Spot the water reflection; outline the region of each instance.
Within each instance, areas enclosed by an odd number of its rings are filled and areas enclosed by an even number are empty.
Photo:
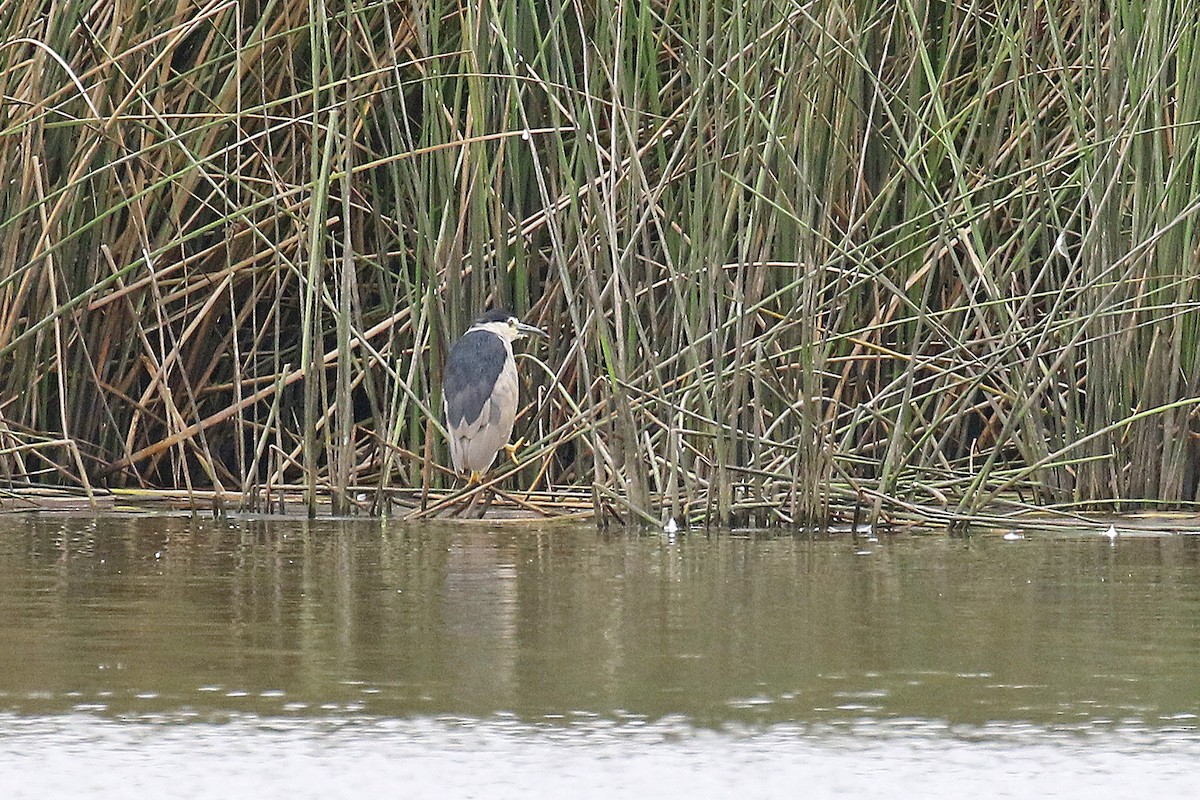
[[[1200,686],[1193,677],[1200,646],[1200,549],[1196,538],[1031,537],[1014,543],[992,535],[962,540],[908,535],[872,543],[764,535],[605,536],[588,527],[519,529],[466,525],[408,527],[389,521],[213,520],[181,516],[82,518],[24,516],[0,519],[0,709],[30,715],[85,709],[116,716],[194,712],[200,720],[240,714],[421,717],[451,714],[480,719],[507,712],[522,720],[568,720],[578,712],[619,722],[680,717],[700,726],[845,723],[865,720],[924,719],[979,726],[1003,720],[1054,728],[1127,721],[1170,726],[1200,709]]]

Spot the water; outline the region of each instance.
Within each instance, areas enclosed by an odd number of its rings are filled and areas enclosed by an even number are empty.
[[[467,524],[409,527],[393,522],[121,516],[96,518],[0,516],[0,798],[114,797],[360,797],[388,792],[417,797],[715,797],[846,796],[1121,797],[1192,793],[1200,750],[1200,537],[997,536],[899,536],[873,541],[738,533],[602,534],[589,527],[520,528]]]

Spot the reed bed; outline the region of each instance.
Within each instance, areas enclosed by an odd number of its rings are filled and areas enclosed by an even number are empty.
[[[315,508],[423,514],[454,491],[439,410],[440,366],[449,344],[482,308],[502,303],[551,333],[551,344],[524,351],[523,463],[494,471],[507,494],[627,521],[808,525],[838,518],[972,520],[1000,501],[1063,510],[1195,507],[1200,454],[1197,247],[1200,14],[1187,2],[800,2],[436,0],[420,3],[267,0],[38,4],[0,0],[0,472],[10,492],[34,486],[168,488],[260,509],[288,494]]]

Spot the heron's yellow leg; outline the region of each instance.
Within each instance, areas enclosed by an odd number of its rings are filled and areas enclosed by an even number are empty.
[[[468,488],[482,483],[483,477],[482,473],[472,470],[468,479]]]
[[[507,453],[510,459],[514,465],[520,465],[517,456],[517,450],[526,444],[524,437],[520,437],[516,442],[504,445],[504,449]]]

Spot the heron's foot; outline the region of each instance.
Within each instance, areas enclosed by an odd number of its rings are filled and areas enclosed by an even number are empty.
[[[516,442],[504,445],[504,449],[507,453],[509,458],[515,466],[520,464],[520,463],[517,457],[517,450],[525,445],[525,441],[524,437],[520,437]]]
[[[483,482],[483,474],[475,470],[471,470],[467,483],[467,488],[479,485]]]

